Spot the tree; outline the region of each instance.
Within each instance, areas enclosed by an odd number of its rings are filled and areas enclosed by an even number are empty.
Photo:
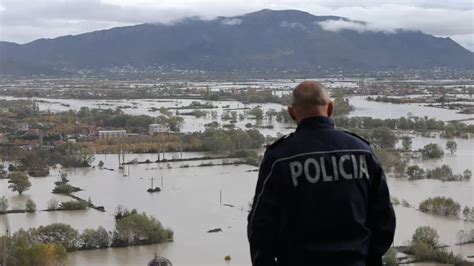
[[[129,215],[123,216],[120,219],[116,220],[116,228],[112,237],[112,246],[125,246],[141,244],[150,244],[168,241],[170,236],[172,237],[174,233],[170,233],[168,229],[164,229],[159,221],[152,216],[149,216],[144,213],[140,214],[131,212]]]
[[[35,202],[31,199],[28,199],[25,205],[26,210],[29,212],[36,212],[36,206]]]
[[[441,148],[438,144],[432,143],[431,143],[424,146],[421,151],[422,155],[423,158],[428,159],[432,159],[441,158],[444,154],[443,150]]]
[[[465,207],[462,212],[463,216],[466,220],[469,220],[470,216],[470,210],[468,206],[465,206]]]
[[[406,173],[408,176],[410,180],[421,179],[425,178],[425,173],[424,169],[420,168],[418,165],[408,166]]]
[[[60,266],[61,265],[66,265],[67,253],[66,249],[59,244],[55,243],[51,244],[41,243],[32,243],[27,232],[23,230],[19,230],[8,239],[9,243],[8,248],[8,265],[16,266],[17,265],[41,265],[45,266],[54,265]]]
[[[394,266],[398,265],[397,255],[397,251],[393,248],[389,248],[389,249],[383,257],[383,261],[384,265],[390,266]]]
[[[61,223],[55,223],[45,226],[41,226],[31,232],[30,234],[32,241],[36,243],[55,244],[59,244],[63,246],[66,250],[71,251],[78,249],[79,239],[79,235],[78,231],[71,227],[70,225]]]
[[[446,143],[446,147],[444,148],[450,152],[451,156],[456,152],[457,148],[457,143],[454,141],[451,140]]]
[[[261,121],[263,118],[263,110],[259,107],[257,106],[248,111],[248,114],[251,115],[255,116],[255,117],[257,121]]]
[[[408,150],[410,150],[412,145],[412,138],[408,136],[403,136],[402,139],[402,143],[403,149]]]
[[[385,127],[380,127],[373,129],[370,133],[369,138],[373,145],[377,147],[386,149],[387,148],[392,148],[394,147],[396,142],[397,142],[397,138],[395,134],[393,134],[391,130],[389,128]]]
[[[419,243],[422,243],[427,245],[432,248],[437,248],[439,244],[439,236],[436,230],[436,229],[433,228],[429,226],[421,226],[416,229],[414,234],[412,237],[412,244],[415,245]]]
[[[82,243],[81,248],[86,249],[94,249],[105,248],[109,247],[110,243],[110,236],[106,229],[102,227],[100,227],[96,230],[92,229],[85,229],[82,234],[80,238]]]
[[[353,107],[351,106],[348,98],[344,98],[342,93],[338,93],[338,95],[335,95],[334,102],[334,109],[333,116],[343,116],[349,114],[353,109]]]
[[[270,121],[274,120],[273,119],[278,113],[275,109],[271,108],[269,109],[268,109],[266,113],[265,113],[268,120]]]
[[[22,172],[14,172],[8,175],[9,180],[8,183],[10,183],[9,188],[14,192],[18,192],[20,196],[23,192],[28,190],[31,186],[31,184],[26,174]]]
[[[0,199],[0,213],[2,213],[6,212],[9,206],[8,201],[8,199],[4,196],[3,195]]]
[[[466,180],[470,180],[472,176],[472,171],[468,169],[466,169],[463,173],[463,178]]]

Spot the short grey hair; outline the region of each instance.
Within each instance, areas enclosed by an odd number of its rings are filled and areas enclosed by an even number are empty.
[[[295,88],[292,93],[291,106],[296,108],[309,109],[320,106],[324,106],[328,105],[331,101],[328,93],[324,87],[318,82],[314,81],[304,81]]]

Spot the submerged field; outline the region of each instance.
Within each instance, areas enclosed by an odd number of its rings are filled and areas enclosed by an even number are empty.
[[[113,215],[118,204],[145,212],[158,218],[165,225],[175,231],[174,242],[163,244],[112,249],[71,252],[68,257],[67,265],[145,265],[153,256],[155,252],[172,260],[175,265],[250,265],[246,231],[246,218],[255,187],[257,175],[255,166],[245,165],[223,165],[205,166],[212,162],[219,165],[223,160],[201,160],[185,162],[155,163],[125,166],[125,174],[118,170],[117,154],[95,154],[94,167],[102,160],[105,167],[115,171],[97,168],[71,169],[62,169],[62,173],[67,173],[71,184],[84,190],[74,194],[84,199],[90,198],[94,204],[105,207],[106,213],[91,209],[80,211],[46,212],[42,211],[32,214],[18,214],[0,215],[0,232],[7,226],[13,231],[20,229],[60,222],[69,224],[79,230],[101,226],[110,231],[115,222]],[[454,246],[457,242],[456,235],[458,231],[474,229],[474,223],[450,217],[441,217],[398,205],[395,209],[397,216],[397,230],[394,244],[399,247],[409,242],[416,228],[425,224],[437,229],[442,244],[450,246],[450,250],[463,256],[474,255],[472,244],[458,247]],[[405,200],[416,208],[420,202],[430,197],[441,196],[451,197],[463,206],[474,206],[474,180],[455,182],[444,182],[437,180],[411,180],[389,176],[388,181],[392,196]],[[85,100],[63,99],[37,99],[41,110],[62,111],[71,109],[77,110],[84,106],[91,108],[115,108],[121,106],[125,113],[136,115],[145,114],[153,116],[158,114],[151,108],[186,106],[194,100],[184,99]],[[361,96],[349,98],[355,108],[349,116],[370,116],[376,118],[394,118],[403,117],[410,113],[414,116],[426,116],[443,121],[472,118],[472,115],[458,114],[454,111],[415,104],[405,105],[368,102]],[[20,197],[8,189],[7,180],[0,180],[0,194],[7,197],[12,208],[23,206],[29,197],[35,201],[39,210],[45,209],[50,198],[65,200],[66,196],[51,194],[55,181],[59,181],[59,170],[52,170],[50,177],[30,178],[33,188]],[[265,112],[272,108],[278,110],[286,107],[279,104],[245,104],[235,101],[211,101],[217,114],[216,119],[208,115],[204,117],[184,116],[183,132],[205,131],[205,124],[215,121],[221,124],[229,123],[220,117],[227,111],[244,112],[245,108],[260,106]],[[474,172],[474,140],[455,138],[458,148],[454,156],[446,155],[440,159],[427,160],[410,162],[426,169],[432,169],[443,164],[449,165],[456,174],[468,169]],[[274,127],[259,129],[263,135],[275,136],[293,131],[294,125],[264,120],[260,124]],[[448,140],[433,134],[434,138],[423,137],[413,132],[407,132],[413,139],[412,150],[417,150],[429,143],[437,143],[443,148]],[[139,161],[156,160],[157,154],[126,154],[126,161],[135,159]],[[163,189],[160,193],[148,194],[145,190],[150,187],[151,179]],[[246,123],[255,124],[255,120],[246,118],[235,121],[235,127],[245,128]],[[209,154],[198,152],[184,152],[183,158],[203,157]],[[180,157],[181,153],[166,153],[167,158]],[[229,264],[223,260],[228,254],[233,258]],[[222,232],[210,233],[206,231],[221,228]],[[1,97],[8,100],[13,97]]]

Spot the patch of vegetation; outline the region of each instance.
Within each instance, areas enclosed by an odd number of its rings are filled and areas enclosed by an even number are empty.
[[[65,224],[59,223],[27,229],[21,229],[9,236],[0,236],[0,247],[4,252],[0,252],[0,261],[3,261],[3,254],[8,254],[8,265],[18,266],[29,265],[65,265],[68,251],[108,248],[111,247],[121,247],[133,245],[152,244],[172,241],[174,237],[173,231],[169,229],[165,229],[157,219],[144,213],[140,214],[135,210],[133,210],[116,221],[115,229],[111,232],[102,227],[95,229],[86,229],[81,234],[69,225]],[[4,242],[9,244],[6,247],[2,246]]]
[[[461,208],[460,204],[451,198],[443,197],[436,197],[432,198],[425,200],[419,204],[419,211],[431,213],[442,216],[451,216],[458,217],[460,212]]]
[[[434,143],[432,143],[425,145],[421,150],[422,158],[425,159],[433,159],[442,158],[444,154],[443,150],[439,145]]]
[[[69,184],[59,184],[53,189],[52,193],[59,194],[72,194],[70,193],[81,191],[81,189],[77,187],[72,186]]]
[[[89,203],[85,201],[72,200],[70,201],[61,202],[59,206],[59,210],[84,210],[88,208],[89,204]]]

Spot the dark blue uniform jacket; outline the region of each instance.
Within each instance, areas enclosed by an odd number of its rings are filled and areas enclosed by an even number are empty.
[[[248,236],[250,244],[252,262],[254,266],[352,265],[382,265],[381,258],[390,246],[393,240],[395,228],[395,214],[392,206],[384,172],[368,142],[358,136],[335,128],[331,118],[313,117],[302,121],[294,133],[282,138],[267,148],[260,169],[255,196],[248,219]]]

